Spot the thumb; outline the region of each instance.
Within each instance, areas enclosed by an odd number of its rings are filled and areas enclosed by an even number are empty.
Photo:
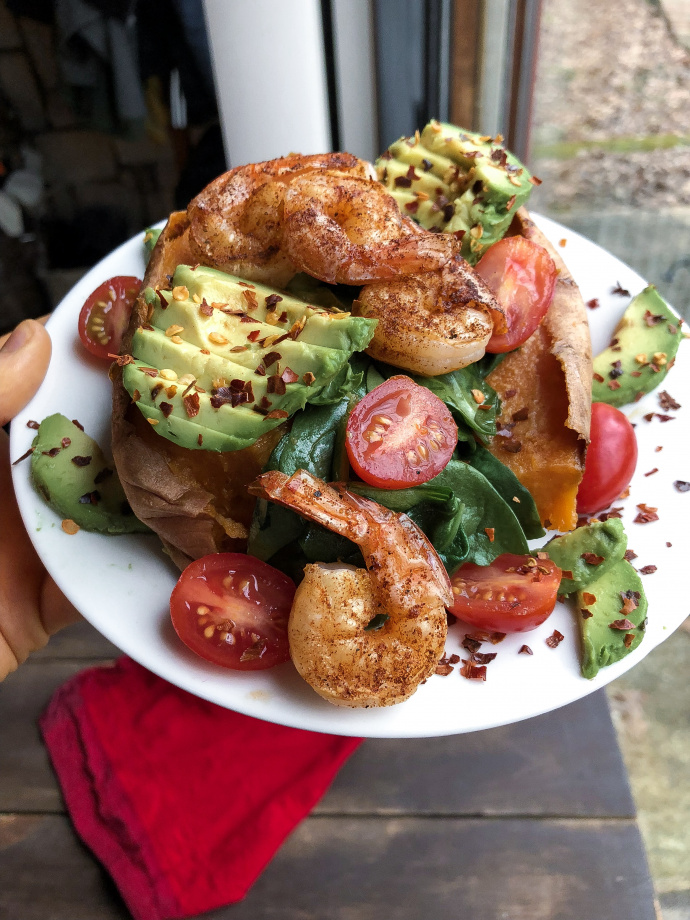
[[[51,354],[51,343],[49,335],[40,323],[35,320],[26,320],[19,324],[0,350],[0,426],[4,425],[14,417],[31,399],[40,385],[47,371]]]

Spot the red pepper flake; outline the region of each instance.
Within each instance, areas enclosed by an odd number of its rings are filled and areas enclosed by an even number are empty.
[[[657,570],[657,566],[649,564],[639,569],[639,573],[646,575],[655,573]]]
[[[508,442],[501,445],[504,451],[512,453],[517,453],[521,451],[522,447],[522,443],[516,440],[512,440]]]
[[[585,619],[591,618],[594,614],[589,610],[585,608],[581,608],[580,611],[582,618]]]
[[[202,316],[209,317],[213,315],[213,309],[212,305],[207,302],[205,298],[203,298],[199,306],[199,312]]]
[[[246,289],[242,291],[243,296],[247,302],[249,310],[255,310],[258,306],[258,299],[256,294],[254,290]]]
[[[682,493],[690,491],[690,482],[682,481],[678,480],[673,483],[676,490]]]
[[[70,459],[73,464],[78,467],[84,467],[89,465],[92,460],[92,456],[75,456]]]
[[[434,673],[439,676],[447,676],[452,673],[453,669],[448,660],[443,656],[439,661],[437,665]]]
[[[593,374],[593,379],[599,383],[603,383],[605,378],[600,374],[596,372],[594,373]]]
[[[34,447],[30,447],[24,454],[14,461],[13,460],[12,467],[18,464],[29,457],[33,453],[35,449]]]
[[[660,422],[665,422],[673,420],[675,420],[675,417],[669,415],[656,413],[656,417],[658,418]]]
[[[531,176],[529,179],[530,183],[536,186],[537,186],[541,185],[543,180],[542,180],[535,176]]]
[[[240,317],[240,323],[249,323],[258,324],[262,321],[246,314],[242,314]]]
[[[151,389],[151,397],[154,402],[163,389],[164,389],[164,385],[160,382]]]
[[[518,422],[526,420],[529,418],[529,408],[525,407],[512,414],[512,419],[514,422]]]
[[[261,376],[266,376],[266,369],[264,365],[263,364],[259,364],[255,370],[254,374]]]
[[[293,383],[299,380],[299,375],[294,372],[293,370],[288,367],[286,367],[281,376],[284,383],[288,384]]]
[[[586,552],[581,554],[581,558],[588,564],[594,566],[598,566],[604,561],[604,557],[596,554],[592,552]]]
[[[408,212],[413,214],[417,212],[419,208],[419,203],[418,199],[413,201],[407,202],[404,206]],[[439,673],[437,669],[436,673]]]
[[[277,418],[283,419],[288,417],[288,413],[283,410],[273,410],[264,417],[267,419],[279,419]]]
[[[466,634],[461,644],[463,648],[464,648],[471,653],[477,652],[480,648],[482,643],[481,640],[474,636]]]
[[[494,542],[495,536],[495,529],[493,528],[484,528],[485,532],[488,538],[490,543]]]
[[[77,428],[83,432],[84,428],[78,420],[74,419],[73,418],[72,422]]]
[[[637,370],[630,372],[630,376],[637,378],[638,378],[642,376],[642,372]]]
[[[623,604],[620,612],[626,617],[639,607],[638,601],[640,599],[634,596],[640,592],[621,592],[621,597]]]
[[[600,306],[600,302],[598,298],[593,298],[586,302],[586,306],[591,309],[595,309],[599,307]]]
[[[199,414],[200,406],[200,396],[196,393],[192,393],[183,397],[183,404],[188,417],[191,418],[195,417]]]
[[[567,239],[563,238],[559,240],[559,245],[562,249],[563,248],[567,245]]]
[[[62,448],[66,448],[70,446],[71,444],[71,439],[68,437],[63,437],[61,441],[61,444]]]
[[[627,633],[623,639],[624,645],[626,648],[630,648],[634,641],[636,637],[631,633]]]
[[[136,363],[132,356],[127,354],[123,355],[119,355],[108,353],[108,357],[114,360],[116,364],[120,367]]]
[[[572,580],[573,576],[573,572],[569,570],[562,570],[562,578],[568,579]]]
[[[649,471],[645,473],[644,474],[645,477],[648,477],[658,472],[658,468],[654,468]]]
[[[394,180],[394,185],[399,188],[410,188],[412,184],[412,180],[406,176],[397,176]]]
[[[27,427],[33,430],[38,430],[40,426],[39,423],[33,420],[29,420],[26,427]]]
[[[612,294],[616,294],[621,296],[625,296],[630,297],[630,292],[626,289],[621,286],[619,282],[617,282],[615,287],[611,291]]]
[[[471,654],[471,661],[476,664],[487,665],[493,661],[497,657],[497,653],[486,653],[476,652]]]
[[[497,644],[504,640],[507,633],[483,631],[485,630],[480,630],[466,637],[478,641],[479,643],[488,641],[492,644]]]
[[[510,389],[506,391],[504,395],[504,399],[509,399],[513,397],[518,393],[517,389]]]
[[[672,543],[667,541],[666,544],[667,547],[670,548],[672,547]]]
[[[172,404],[162,401],[159,407],[163,415],[167,419],[170,415],[174,408]]]
[[[310,386],[314,383],[315,379],[315,375],[311,372],[306,372],[302,378],[306,386]]]
[[[280,352],[272,351],[265,355],[263,362],[266,368],[270,367],[275,362],[280,360],[282,356]]]
[[[158,289],[157,288],[156,292],[163,310],[167,309],[168,303],[163,294],[162,290]]]
[[[486,681],[486,666],[474,664],[470,661],[463,659],[460,671],[461,676],[470,680],[479,680]]]
[[[285,395],[286,389],[286,384],[279,375],[275,374],[267,378],[267,393],[275,394],[279,396]]]
[[[621,388],[621,383],[617,380],[610,380],[607,384],[608,388],[613,391],[618,389]]]
[[[662,314],[652,314],[650,310],[646,310],[644,316],[644,322],[648,327],[652,327],[660,323],[665,321],[666,317]]]
[[[596,601],[596,596],[592,594],[587,592],[583,592],[583,600],[586,606],[591,607]]]
[[[636,523],[647,523],[659,520],[657,512],[657,508],[653,508],[643,503],[637,505],[637,507],[640,511],[633,521]]]
[[[626,631],[630,630],[635,629],[635,624],[633,623],[627,618],[616,620],[609,624],[609,628],[615,630]]]
[[[624,554],[624,559],[630,562],[634,559],[637,558],[637,554],[631,549],[627,549]]]
[[[275,305],[283,300],[283,297],[277,294],[273,293],[265,297],[265,305],[270,311]]]
[[[518,654],[522,654],[533,655],[533,652],[529,646],[525,644],[523,644],[520,648],[518,652]]]
[[[677,410],[681,408],[681,405],[666,391],[661,391],[658,395],[659,402],[662,409],[666,411],[671,410]]]
[[[564,639],[564,635],[557,630],[554,630],[553,634],[546,639],[546,643],[548,647],[552,648],[556,648]]]

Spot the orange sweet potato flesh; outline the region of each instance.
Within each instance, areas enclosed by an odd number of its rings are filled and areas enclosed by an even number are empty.
[[[586,309],[578,288],[560,256],[532,222],[524,209],[520,209],[513,230],[547,249],[559,272],[553,301],[542,323],[522,347],[508,355],[488,379],[502,399],[502,423],[514,423],[511,437],[496,436],[489,448],[494,455],[511,469],[533,496],[545,528],[564,531],[573,530],[577,523],[576,496],[583,473],[586,448],[589,438],[592,369],[589,331]]]

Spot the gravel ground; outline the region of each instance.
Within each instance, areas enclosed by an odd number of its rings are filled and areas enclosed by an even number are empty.
[[[533,198],[533,206],[544,211],[560,211],[592,204],[599,210],[610,204],[661,208],[690,204],[690,146],[617,152],[609,148],[623,139],[639,144],[674,143],[674,135],[690,144],[690,53],[677,39],[660,7],[645,0],[621,0],[613,5],[596,0],[545,0],[540,38],[533,129],[532,167],[544,182]]]

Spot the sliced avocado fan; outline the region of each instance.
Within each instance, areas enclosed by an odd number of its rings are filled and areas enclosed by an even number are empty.
[[[395,141],[376,163],[378,176],[398,202],[402,212],[415,220],[426,229],[452,233],[462,240],[462,255],[473,266],[486,250],[505,235],[515,212],[528,198],[535,181],[523,164],[501,144],[502,138],[481,135],[446,123],[431,121],[420,134]]]
[[[345,368],[353,352],[365,349],[373,334],[377,321],[353,316],[347,312],[315,306],[255,282],[248,282],[211,268],[180,265],[174,273],[171,290],[146,289],[145,296],[149,306],[148,321],[134,332],[130,356],[122,356],[124,387],[157,433],[186,448],[223,451],[245,448],[322,394],[325,386]]]

